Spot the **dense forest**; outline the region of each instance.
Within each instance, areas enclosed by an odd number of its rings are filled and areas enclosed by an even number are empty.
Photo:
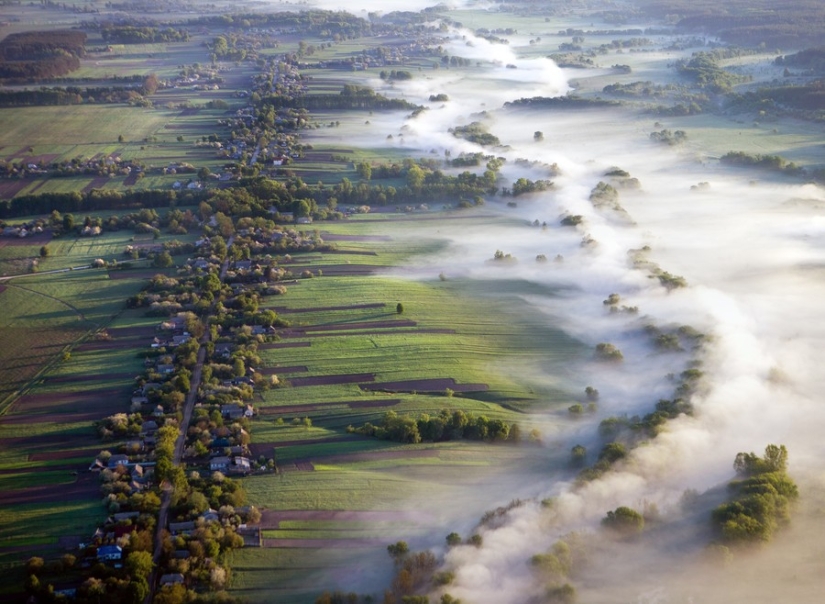
[[[85,55],[86,34],[79,31],[40,31],[10,34],[0,42],[0,78],[18,79],[23,78],[44,78],[61,76],[80,68],[80,58]]]
[[[722,3],[715,0],[638,0],[639,5],[651,16],[673,22],[682,30],[701,31],[717,35],[728,42],[747,45],[766,44],[769,48],[786,46],[798,48],[804,45],[821,45],[825,39],[825,14],[820,0],[797,0],[780,4],[771,0],[728,0]]]

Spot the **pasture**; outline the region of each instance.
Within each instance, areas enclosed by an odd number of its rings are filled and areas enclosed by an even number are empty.
[[[524,442],[520,445],[467,441],[403,444],[348,433],[347,427],[377,421],[388,411],[413,415],[457,410],[519,424],[524,436],[534,427],[545,433],[566,416],[566,407],[576,395],[531,379],[526,368],[537,363],[550,372],[583,353],[582,346],[549,325],[546,317],[533,314],[519,298],[534,286],[514,280],[504,295],[491,295],[491,284],[458,279],[445,281],[412,268],[418,256],[440,250],[439,231],[450,218],[446,215],[403,216],[397,215],[370,215],[342,223],[323,224],[323,235],[340,247],[334,252],[292,257],[298,267],[322,271],[322,275],[288,287],[286,295],[268,299],[266,304],[292,323],[277,343],[260,346],[266,366],[258,370],[279,375],[283,386],[262,394],[253,428],[253,456],[275,457],[280,473],[256,475],[244,481],[252,502],[264,510],[263,547],[233,554],[233,591],[255,602],[264,602],[275,592],[283,602],[311,602],[323,589],[355,589],[364,578],[378,585],[391,569],[385,546],[399,539],[415,540],[467,528],[467,522],[500,501],[512,476],[528,473],[539,479],[548,463],[562,463],[563,454]],[[490,500],[470,500],[470,493],[481,484],[490,485]],[[468,215],[461,219],[479,225],[490,218]],[[341,555],[354,549],[359,552],[357,563]],[[447,378],[455,381],[455,393],[446,390]],[[461,384],[473,384],[473,391],[460,392]],[[296,580],[296,567],[304,572],[303,581]]]

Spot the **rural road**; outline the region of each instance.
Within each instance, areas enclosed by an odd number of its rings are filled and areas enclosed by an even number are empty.
[[[190,422],[196,401],[202,376],[202,371],[206,355],[206,345],[210,337],[210,331],[207,327],[201,339],[197,359],[197,363],[192,372],[190,383],[190,390],[186,397],[181,424],[173,455],[173,462],[175,466],[181,464],[186,438],[186,430]],[[144,600],[144,604],[151,604],[158,584],[157,569],[162,553],[162,533],[168,525],[169,510],[173,488],[169,483],[163,483],[162,488],[162,500],[156,527],[155,546],[153,557],[154,566],[149,578],[149,592]],[[228,268],[229,260],[228,256],[222,264],[219,276],[222,283]],[[234,235],[227,240],[227,249],[234,243]]]

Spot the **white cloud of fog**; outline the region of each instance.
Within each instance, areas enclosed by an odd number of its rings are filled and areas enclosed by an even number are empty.
[[[483,548],[460,547],[448,552],[447,561],[458,573],[451,593],[475,604],[523,603],[537,592],[525,562],[533,554],[545,550],[562,530],[596,527],[606,510],[651,500],[665,510],[673,508],[685,488],[707,490],[730,478],[732,459],[738,451],[761,451],[767,443],[786,443],[791,453],[791,470],[803,477],[821,473],[825,446],[820,427],[825,424],[825,407],[817,403],[825,385],[820,359],[825,336],[820,304],[825,297],[824,194],[817,186],[751,182],[753,173],[733,173],[700,162],[694,151],[657,147],[647,139],[654,121],[628,115],[623,121],[616,112],[500,111],[502,103],[521,97],[558,95],[569,89],[563,72],[546,59],[521,59],[513,48],[488,43],[463,30],[452,30],[446,52],[481,62],[481,67],[425,72],[406,83],[371,82],[385,93],[429,106],[429,110],[409,121],[399,114],[372,118],[371,128],[352,135],[355,142],[400,145],[418,150],[457,153],[483,150],[450,134],[448,128],[482,119],[507,147],[491,151],[510,160],[501,173],[508,182],[518,177],[547,178],[545,169],[514,165],[517,157],[560,165],[555,191],[517,199],[518,208],[499,210],[523,219],[525,226],[443,229],[439,235],[451,241],[446,253],[422,260],[421,273],[489,279],[518,277],[559,289],[557,297],[529,296],[525,300],[584,343],[613,342],[626,354],[623,365],[606,369],[585,361],[575,368],[582,384],[593,384],[603,393],[599,415],[649,413],[657,399],[670,397],[675,383],[664,376],[684,370],[688,354],[656,354],[641,331],[643,324],[690,325],[713,337],[702,355],[707,387],[693,398],[697,415],[672,421],[665,432],[634,452],[622,468],[577,490],[563,482],[549,482],[544,494],[558,496],[555,527],[543,532],[542,509],[530,505],[511,512],[503,528],[485,531]],[[620,190],[620,201],[637,224],[626,225],[594,209],[587,195],[612,166],[622,167],[642,182],[641,191]],[[691,287],[669,293],[643,271],[630,268],[626,250],[651,245],[650,259],[666,270],[686,278]],[[624,304],[640,307],[640,316],[608,314],[601,302],[609,293],[620,293]],[[499,270],[486,263],[497,248],[514,255],[520,263]],[[582,214],[586,226],[574,230],[557,225],[562,213]],[[567,446],[587,436],[579,427],[554,437]],[[535,264],[535,255],[564,256],[564,263]],[[579,245],[585,232],[599,243],[593,250]],[[430,103],[429,95],[444,92],[451,98],[447,103]],[[526,226],[533,219],[548,222],[548,230]],[[403,132],[403,140],[384,141],[386,134]],[[536,129],[545,133],[543,143],[532,140]],[[698,192],[690,188],[702,181],[711,186]]]

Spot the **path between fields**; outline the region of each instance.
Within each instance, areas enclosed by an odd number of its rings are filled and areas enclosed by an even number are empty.
[[[12,283],[8,283],[8,287],[14,287],[38,295],[51,299],[69,308],[75,312],[81,320],[86,321],[87,319],[81,310],[69,303],[56,297],[28,288]]]

